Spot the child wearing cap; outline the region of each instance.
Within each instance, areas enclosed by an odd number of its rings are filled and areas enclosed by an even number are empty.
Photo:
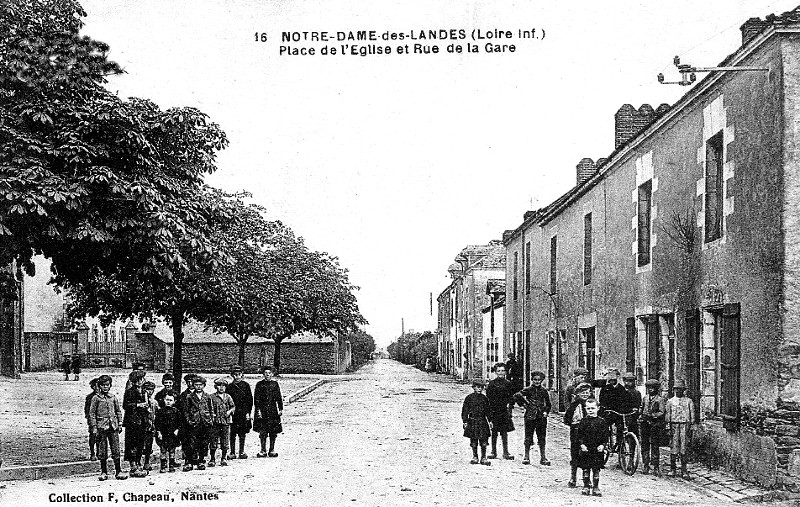
[[[243,371],[242,367],[238,365],[234,365],[231,370],[231,374],[233,381],[226,387],[226,393],[230,395],[234,402],[235,408],[230,429],[230,454],[227,459],[233,459],[237,458],[236,449],[236,439],[238,436],[239,442],[239,459],[246,459],[247,455],[244,450],[246,435],[252,427],[251,414],[253,407],[253,396],[251,388],[247,382],[243,380]]]
[[[111,453],[115,470],[115,478],[119,480],[127,479],[127,475],[122,472],[121,468],[119,442],[119,434],[122,430],[122,411],[118,399],[110,392],[112,381],[111,377],[107,375],[100,375],[97,384],[100,391],[91,399],[89,414],[90,431],[94,434],[98,445],[98,457],[100,461],[101,472],[99,480],[103,481],[108,479],[107,462],[109,445],[111,449]]]
[[[148,473],[141,466],[146,427],[147,409],[148,403],[142,390],[145,375],[143,371],[137,370],[130,373],[128,381],[130,386],[125,392],[123,399],[124,414],[123,425],[125,429],[125,446],[124,459],[130,463],[130,476],[136,478],[146,477]]]
[[[95,378],[91,380],[89,384],[92,390],[85,398],[84,411],[87,423],[89,440],[90,460],[93,461],[97,458],[96,450],[98,446],[95,436],[91,428],[90,413],[91,403],[96,394],[99,393],[98,378]]]
[[[491,465],[491,462],[487,459],[486,450],[491,429],[491,424],[489,418],[489,402],[487,397],[482,393],[484,386],[483,380],[475,379],[472,383],[473,392],[466,396],[462,406],[462,411],[461,415],[464,429],[464,437],[469,438],[473,454],[471,462],[473,464]],[[477,448],[479,444],[481,448],[481,456],[479,461]]]
[[[584,382],[575,387],[575,398],[565,412],[563,422],[570,427],[570,447],[571,459],[570,463],[571,469],[571,475],[568,483],[568,487],[572,488],[576,487],[576,479],[580,449],[580,444],[577,433],[577,428],[581,421],[586,415],[585,404],[590,395],[591,387],[589,383]]]
[[[162,388],[159,392],[155,394],[154,398],[158,404],[160,409],[164,407],[164,398],[167,393],[171,393],[176,396],[178,395],[174,390],[174,376],[170,373],[165,373],[162,377]]]
[[[636,386],[636,375],[631,372],[627,372],[622,375],[623,382],[627,395],[621,408],[623,413],[629,413],[633,412],[634,414],[630,416],[626,416],[626,421],[628,425],[628,430],[638,435],[639,433],[639,418],[641,411],[642,399],[642,395]]]
[[[578,367],[573,370],[572,378],[569,382],[565,390],[565,402],[568,404],[574,402],[575,388],[580,384],[588,382],[589,371],[586,368]]]
[[[178,411],[180,421],[179,440],[181,444],[181,449],[182,457],[185,464],[187,453],[187,445],[183,442],[186,438],[187,434],[183,417],[183,412],[186,398],[194,391],[194,386],[193,381],[196,374],[192,373],[186,373],[183,378],[187,388],[177,396],[175,405]]]
[[[524,453],[523,464],[530,464],[530,449],[532,445],[534,433],[537,437],[537,441],[540,451],[540,464],[549,466],[550,462],[546,457],[546,433],[548,416],[551,410],[551,403],[549,394],[546,389],[541,386],[546,375],[540,371],[534,371],[532,375],[532,384],[514,395],[515,399],[520,406],[525,407],[524,421],[525,427]]]
[[[693,402],[685,395],[686,385],[684,379],[677,379],[674,385],[674,396],[668,400],[666,404],[665,417],[666,422],[669,426],[672,434],[671,441],[670,468],[671,470],[670,475],[676,478],[676,458],[680,455],[681,465],[681,477],[688,480],[690,479],[687,469],[687,463],[686,456],[688,440],[689,427],[693,423],[695,415]]]
[[[640,426],[641,436],[641,449],[645,475],[650,473],[651,463],[654,476],[659,476],[660,455],[659,450],[659,436],[664,429],[665,403],[660,393],[660,384],[658,380],[650,379],[645,382],[647,393],[642,400],[641,411],[641,422]]]
[[[180,414],[175,406],[176,396],[173,392],[169,391],[164,395],[163,400],[164,406],[158,409],[154,423],[155,433],[155,437],[160,449],[160,472],[175,472],[177,465],[175,461],[175,450],[179,443],[178,436],[180,424]]]
[[[230,395],[225,392],[229,381],[221,377],[214,380],[216,392],[211,395],[213,410],[213,427],[209,442],[210,454],[210,458],[208,464],[209,468],[215,466],[215,460],[216,450],[218,446],[221,448],[221,458],[220,465],[224,466],[228,465],[226,460],[230,435],[230,426],[233,419],[232,417],[235,410],[235,405],[233,400]]]
[[[192,378],[193,391],[185,397],[182,413],[186,435],[183,442],[186,458],[186,462],[183,471],[192,471],[194,464],[198,470],[205,470],[205,460],[208,450],[208,441],[213,423],[213,406],[211,398],[204,390],[207,381],[204,377],[197,375]]]
[[[159,407],[158,403],[155,399],[153,394],[155,389],[155,384],[147,380],[142,386],[142,390],[145,396],[147,405],[144,416],[145,425],[144,430],[144,437],[142,449],[143,457],[143,469],[148,472],[152,470],[150,463],[152,451],[154,435],[154,423],[156,412]]]

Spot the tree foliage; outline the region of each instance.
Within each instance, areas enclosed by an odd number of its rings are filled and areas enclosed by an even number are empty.
[[[358,330],[347,335],[347,339],[351,345],[352,369],[356,369],[367,363],[371,358],[371,354],[376,350],[376,345],[373,337],[368,333],[362,330]]]
[[[387,348],[390,358],[406,364],[415,365],[417,368],[424,369],[427,358],[436,358],[438,354],[438,344],[436,336],[431,331],[426,331],[421,333],[417,332],[407,333],[401,336]]]

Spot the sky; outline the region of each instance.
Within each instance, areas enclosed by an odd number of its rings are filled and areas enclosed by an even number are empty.
[[[698,67],[716,65],[741,44],[740,25],[747,19],[790,10],[800,5],[800,0],[705,1],[673,0],[668,2],[519,0],[290,1],[279,0],[81,0],[86,13],[84,33],[111,45],[110,57],[127,71],[107,84],[122,97],[148,97],[163,108],[190,106],[201,110],[226,131],[231,145],[218,156],[218,171],[206,179],[212,185],[231,191],[245,190],[275,218],[290,226],[312,248],[336,255],[358,287],[358,304],[378,345],[385,347],[405,330],[436,330],[436,296],[450,284],[447,268],[464,246],[501,238],[503,230],[517,228],[525,211],[546,205],[575,185],[577,163],[586,156],[595,160],[613,152],[613,114],[623,105],[675,103],[689,88],[657,83],[658,72],[677,79],[673,56]],[[367,30],[408,34],[441,29],[464,30],[468,40],[360,42],[392,47],[392,55],[320,55],[323,45],[338,48],[349,41],[281,43],[282,32],[343,32]],[[485,40],[473,42],[469,37],[476,31],[511,30],[512,40],[491,39],[490,43],[515,44],[515,52],[485,53]],[[439,46],[438,54],[397,54],[396,47],[418,43]],[[448,44],[478,43],[479,53],[447,53]],[[280,55],[280,47],[315,48],[316,55]],[[518,39],[518,31],[533,29],[539,39]]]

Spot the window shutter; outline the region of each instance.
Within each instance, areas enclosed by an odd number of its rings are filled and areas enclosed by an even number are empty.
[[[687,394],[695,405],[695,422],[699,422],[700,392],[700,344],[701,322],[699,309],[691,310],[686,318],[686,370]]]
[[[636,332],[635,317],[629,317],[626,321],[626,372],[630,372],[633,373],[635,368],[635,352]]]
[[[659,351],[660,333],[660,327],[657,317],[653,317],[647,321],[647,345],[648,349],[647,354],[647,378],[659,380],[660,378],[660,355]]]
[[[722,327],[720,335],[720,356],[721,390],[720,413],[727,429],[736,429],[739,421],[740,393],[740,307],[738,303],[724,305],[722,319]]]

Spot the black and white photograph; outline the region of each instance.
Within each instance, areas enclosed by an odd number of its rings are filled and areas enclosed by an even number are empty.
[[[800,505],[800,0],[617,1],[483,0],[0,0],[0,506],[85,505],[485,506]]]

